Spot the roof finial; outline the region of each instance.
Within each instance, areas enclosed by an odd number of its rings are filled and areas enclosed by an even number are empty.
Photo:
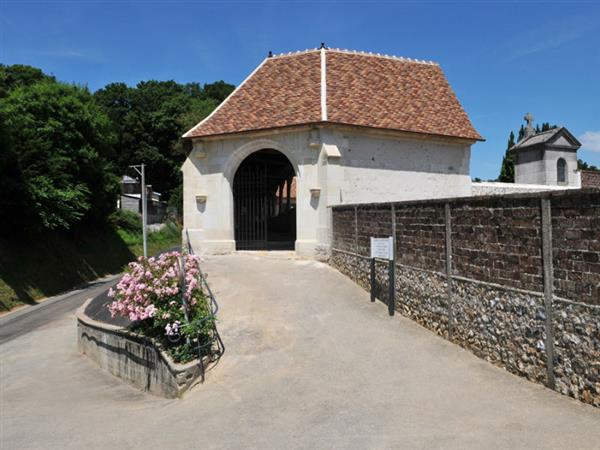
[[[273,55],[272,51],[270,51],[269,50],[268,55],[269,58],[273,57]]]
[[[534,118],[530,112],[529,112],[524,116],[524,120],[528,123],[527,124],[524,137],[529,137],[535,134],[535,132],[533,126],[533,122]]]
[[[326,49],[325,43],[323,42],[321,42],[320,50],[321,49]]]

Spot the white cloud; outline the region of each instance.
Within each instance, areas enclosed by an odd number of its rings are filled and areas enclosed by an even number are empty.
[[[587,131],[578,138],[582,144],[582,149],[585,150],[597,152],[600,152],[600,131]]]
[[[566,43],[568,43],[581,37],[588,31],[584,29],[575,29],[573,30],[568,30],[564,32],[554,34],[553,36],[549,36],[530,45],[527,45],[517,50],[513,56],[516,58],[530,55],[552,49],[560,46]]]
[[[83,51],[78,49],[68,48],[59,48],[46,51],[42,51],[41,54],[48,57],[55,58],[76,60],[94,62],[104,62],[104,58],[101,57],[96,53],[92,51]]]
[[[558,19],[527,28],[508,37],[503,45],[499,50],[507,53],[505,57],[510,61],[557,49],[598,31],[598,22],[587,16],[580,16],[562,17]]]

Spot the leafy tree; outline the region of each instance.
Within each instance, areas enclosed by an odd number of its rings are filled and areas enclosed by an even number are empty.
[[[9,92],[19,87],[23,87],[30,86],[41,81],[55,81],[54,77],[44,74],[40,69],[25,65],[15,65],[7,66],[0,64],[0,100],[9,94]]]
[[[509,137],[505,154],[502,161],[501,170],[498,181],[502,182],[513,183],[514,181],[514,174],[515,152],[512,148],[515,144],[515,138],[514,133],[515,132],[511,131]]]
[[[598,167],[594,165],[591,165],[581,159],[578,159],[578,169],[581,170],[599,171]]]
[[[191,127],[208,115],[233,90],[233,86],[220,81],[202,86],[197,83],[180,84],[173,81],[159,81],[151,80],[138,83],[136,87],[129,87],[123,83],[112,83],[95,93],[94,98],[100,107],[110,118],[117,137],[117,147],[118,151],[115,161],[119,171],[124,174],[129,172],[129,165],[143,163],[147,165],[147,178],[154,190],[163,194],[163,199],[168,201],[172,206],[180,203],[180,194],[182,181],[179,169],[189,151],[185,141],[181,141],[181,135]]]
[[[0,189],[3,194],[0,209],[3,227],[67,229],[82,221],[103,221],[114,207],[118,193],[118,176],[130,172],[129,166],[143,162],[147,165],[148,182],[172,205],[181,210],[182,177],[179,169],[189,150],[189,142],[181,140],[181,134],[204,118],[233,91],[234,87],[222,81],[202,85],[195,83],[180,84],[173,81],[144,81],[133,87],[120,83],[111,83],[92,95],[84,88],[63,84],[34,67],[18,65],[8,66],[0,65]]]
[[[16,195],[7,202],[2,202],[2,216],[10,214],[9,226],[22,225],[29,228],[68,229],[82,220],[101,221],[115,208],[118,191],[118,181],[109,162],[114,156],[114,142],[108,118],[98,109],[87,89],[46,80],[27,86],[22,86],[12,90],[0,103],[1,142],[3,146],[1,167],[2,173],[2,184]]]
[[[227,98],[234,88],[233,86],[221,80],[210,84],[205,84],[203,89],[205,96],[205,98],[214,100],[218,103],[220,103]]]

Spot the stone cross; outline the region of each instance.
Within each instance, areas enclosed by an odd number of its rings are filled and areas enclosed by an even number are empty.
[[[524,116],[524,120],[527,122],[526,131],[526,136],[529,136],[534,134],[533,123],[534,117],[529,112]]]

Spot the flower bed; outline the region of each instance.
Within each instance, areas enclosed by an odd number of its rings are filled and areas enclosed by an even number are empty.
[[[127,383],[141,390],[166,398],[177,398],[201,380],[203,373],[203,367],[210,362],[211,357],[207,356],[203,357],[203,361],[196,360],[186,363],[176,363],[155,340],[135,333],[125,328],[96,320],[86,315],[85,309],[94,300],[90,298],[77,313],[77,331],[79,351],[95,362],[98,366]]]
[[[212,340],[215,323],[215,318],[209,301],[199,282],[200,274],[199,259],[193,255],[182,255],[178,252],[169,252],[156,257],[146,258],[141,257],[135,262],[130,263],[125,274],[118,284],[107,294],[114,300],[107,306],[113,317],[117,315],[128,318],[132,323],[130,330],[157,341],[176,363],[185,363],[197,358],[208,355],[212,352]]]

